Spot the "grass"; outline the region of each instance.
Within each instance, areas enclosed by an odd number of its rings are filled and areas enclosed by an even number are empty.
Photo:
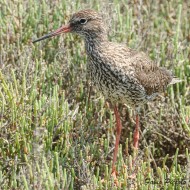
[[[190,45],[189,1],[123,1],[105,1],[101,3],[91,0],[85,1],[79,0],[75,2],[62,0],[52,1],[18,1],[1,0],[0,5],[1,9],[0,14],[0,132],[0,189],[62,189],[66,190],[79,189],[83,190],[120,189],[167,189],[176,190],[189,189],[190,161]],[[115,138],[115,118],[109,104],[94,88],[88,101],[89,83],[85,76],[86,66],[86,57],[82,40],[77,36],[69,34],[65,35],[33,45],[31,40],[41,36],[57,28],[68,21],[70,14],[84,8],[92,8],[101,12],[104,16],[109,28],[109,36],[111,40],[121,42],[133,48],[144,51],[159,65],[172,69],[176,76],[184,81],[171,87],[158,100],[145,105],[141,112],[141,133],[140,146],[135,164],[132,168],[132,160],[134,156],[132,141],[132,135],[134,128],[134,114],[131,109],[123,105],[118,106],[122,117],[123,129],[117,164],[118,182],[117,187],[111,175],[111,162]],[[127,177],[135,172],[137,176],[134,180]]]

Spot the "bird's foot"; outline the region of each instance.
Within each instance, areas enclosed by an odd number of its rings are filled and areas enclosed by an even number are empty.
[[[134,173],[130,175],[127,177],[130,179],[135,179],[136,177],[136,173]]]
[[[136,171],[135,173],[136,169],[135,172],[134,170],[132,174],[127,177],[130,179],[135,179],[136,177]],[[126,169],[127,167],[124,163],[123,167]],[[131,168],[132,170],[132,165]]]
[[[120,184],[117,178],[117,173],[115,169],[113,169],[111,175],[114,181],[114,183],[117,187],[121,185]]]

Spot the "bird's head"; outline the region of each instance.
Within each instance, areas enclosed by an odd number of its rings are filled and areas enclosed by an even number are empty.
[[[71,32],[76,33],[86,38],[96,38],[102,35],[106,35],[106,28],[104,25],[104,23],[101,16],[95,11],[90,9],[86,9],[88,10],[83,10],[73,14],[68,24],[61,27],[53,32],[50,33],[44,36],[33,41],[33,43],[55,36],[59,35],[63,33]]]

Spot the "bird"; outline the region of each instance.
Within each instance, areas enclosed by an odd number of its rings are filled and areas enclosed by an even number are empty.
[[[92,84],[97,90],[101,92],[106,99],[110,100],[114,108],[114,112],[116,121],[116,137],[112,165],[112,173],[116,172],[115,164],[116,164],[119,145],[122,127],[118,107],[118,103],[126,104],[136,111],[136,118],[133,139],[133,143],[134,149],[138,149],[139,143],[139,130],[140,124],[139,109],[148,102],[153,100],[161,93],[165,91],[168,86],[182,81],[174,76],[172,72],[163,67],[159,67],[146,53],[132,49],[123,44],[112,42],[108,39],[108,31],[102,15],[96,11],[91,9],[84,9],[86,10],[81,10],[73,14],[67,24],[62,26],[58,29],[33,41],[33,43],[65,33],[75,33],[82,37],[84,40],[87,57],[87,73],[90,78]]]

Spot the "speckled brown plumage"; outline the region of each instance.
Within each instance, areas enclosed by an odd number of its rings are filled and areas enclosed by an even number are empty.
[[[72,32],[79,34],[84,37],[86,51],[88,55],[88,61],[87,70],[94,85],[105,97],[109,99],[113,102],[121,102],[136,107],[148,101],[153,99],[159,92],[163,92],[170,83],[179,82],[175,78],[173,79],[172,73],[164,68],[158,67],[147,55],[142,52],[138,52],[127,47],[126,46],[108,41],[106,29],[105,24],[99,14],[92,10],[84,10],[78,12],[73,15],[70,21],[71,27],[73,27]],[[82,25],[78,22],[82,19],[86,19],[86,25]]]
[[[112,169],[113,173],[115,170],[115,164],[118,150],[118,146],[121,132],[121,125],[120,118],[117,107],[117,102],[125,103],[133,107],[137,107],[153,99],[159,93],[164,91],[169,84],[173,84],[180,81],[172,75],[172,73],[166,69],[158,66],[144,53],[133,50],[121,44],[111,42],[108,40],[106,28],[102,17],[95,10],[82,10],[72,16],[67,26],[63,26],[59,29],[32,42],[36,42],[62,33],[71,32],[76,33],[83,37],[85,41],[85,48],[88,56],[87,73],[90,77],[94,86],[107,98],[111,100],[115,106],[114,107],[114,111],[116,118],[116,125],[117,129],[116,140]],[[136,120],[136,124],[134,136],[134,147],[138,149],[139,129],[139,118],[137,114]]]

